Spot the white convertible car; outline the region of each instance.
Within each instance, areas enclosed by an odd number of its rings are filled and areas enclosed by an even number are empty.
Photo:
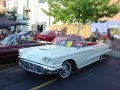
[[[53,45],[38,46],[34,47],[20,49],[19,52],[19,65],[23,68],[31,72],[39,74],[52,74],[59,73],[60,77],[65,78],[67,78],[71,73],[73,69],[78,69],[90,64],[99,60],[102,60],[105,54],[106,54],[112,50],[110,45],[106,43],[100,43],[100,44],[93,42],[85,42],[81,37],[73,36],[67,36],[63,37],[57,37],[54,42]]]

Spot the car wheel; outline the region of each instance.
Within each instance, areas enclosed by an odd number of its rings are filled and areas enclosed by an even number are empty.
[[[60,76],[61,78],[65,78],[69,77],[69,76],[71,73],[71,64],[69,62],[65,62],[62,64],[62,68],[60,72]]]

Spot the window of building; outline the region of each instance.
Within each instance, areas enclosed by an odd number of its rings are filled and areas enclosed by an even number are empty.
[[[29,20],[29,14],[30,10],[29,7],[28,3],[29,5],[29,0],[24,0],[23,6],[24,4],[23,9],[23,19],[25,20]]]
[[[45,3],[45,0],[39,0],[39,3]]]

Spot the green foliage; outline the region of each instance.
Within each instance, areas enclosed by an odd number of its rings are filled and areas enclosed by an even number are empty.
[[[42,9],[44,13],[45,13],[49,16],[51,16],[55,18],[55,21],[52,23],[57,23],[58,21],[62,21],[63,23],[70,24],[86,24],[90,22],[98,22],[100,18],[105,17],[112,17],[117,13],[120,11],[120,7],[119,7],[118,2],[119,2],[120,2],[120,0],[118,0],[118,1],[117,3],[113,3],[112,5],[109,5],[109,1],[111,0],[47,0],[48,4],[49,4],[49,8],[48,11],[44,9]]]
[[[6,13],[0,14],[0,17],[6,18],[13,21],[16,21],[17,17],[17,14],[16,10],[12,10],[14,11],[7,11]]]
[[[17,17],[17,13],[16,10],[12,10],[14,11],[10,11],[9,14],[11,14],[10,19],[11,20],[16,21]]]

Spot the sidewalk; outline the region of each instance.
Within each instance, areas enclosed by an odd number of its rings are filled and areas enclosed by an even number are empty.
[[[112,51],[108,54],[109,57],[118,58],[120,58],[120,39],[113,39],[115,40],[111,40],[112,47]]]

